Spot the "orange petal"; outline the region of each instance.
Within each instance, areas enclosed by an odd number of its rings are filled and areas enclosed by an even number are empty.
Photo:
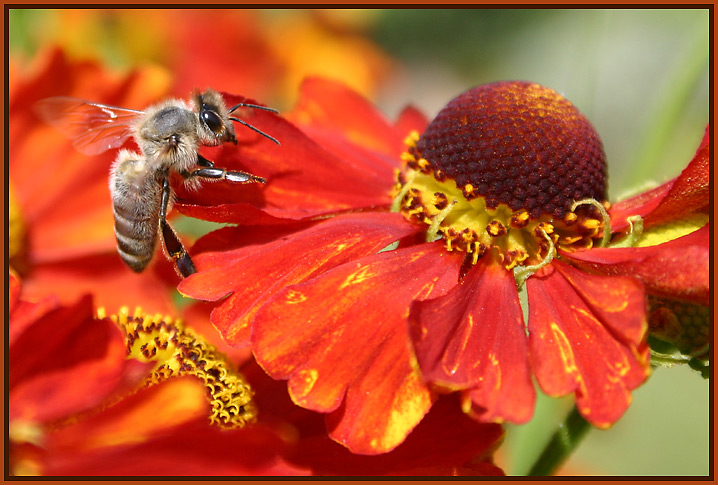
[[[605,274],[631,276],[643,282],[650,293],[670,298],[682,299],[708,305],[710,297],[710,271],[709,224],[690,234],[656,246],[629,248],[596,248],[565,255],[580,265]]]
[[[483,421],[509,421],[517,423],[527,422],[533,414],[535,395],[527,359],[527,342],[524,323],[513,274],[485,256],[469,272],[462,281],[447,294],[434,299],[413,303],[410,318],[410,323],[414,349],[423,374],[428,381],[454,389],[471,389],[470,397],[474,405],[477,418]]]
[[[259,422],[284,430],[289,423],[294,433],[300,437],[295,440],[297,447],[292,450],[291,463],[298,467],[311,469],[314,475],[347,476],[364,475],[452,475],[456,473],[472,473],[478,475],[499,475],[503,472],[497,467],[489,465],[494,451],[501,441],[503,430],[500,425],[479,423],[467,416],[461,409],[456,395],[440,397],[426,416],[409,435],[404,442],[391,452],[371,456],[355,454],[328,437],[323,415],[298,407],[291,402],[284,383],[271,378],[253,361],[240,369],[255,389],[255,400],[260,410]]]
[[[78,453],[98,448],[143,442],[158,434],[164,433],[176,426],[181,426],[196,420],[206,419],[211,412],[207,397],[206,387],[200,378],[189,377],[177,377],[126,396],[109,408],[80,420],[72,426],[63,429],[51,435],[52,446],[58,451],[64,448],[71,449]],[[151,415],[153,419],[146,419]]]
[[[529,355],[532,368],[542,389],[549,395],[557,396],[575,392],[577,408],[586,420],[599,427],[608,427],[620,418],[631,402],[631,391],[644,382],[650,372],[648,347],[645,342],[647,329],[646,320],[645,295],[641,285],[630,278],[590,275],[556,260],[528,279],[529,329]]]
[[[251,323],[259,307],[277,292],[287,286],[304,281],[333,267],[376,252],[416,230],[400,214],[388,213],[365,213],[334,217],[304,230],[263,245],[246,247],[235,250],[209,252],[196,257],[195,262],[199,272],[180,282],[179,289],[185,295],[200,299],[215,300],[234,293],[212,312],[211,321],[231,345],[242,345],[247,343]],[[289,260],[289,255],[302,255],[297,259]],[[257,232],[273,232],[272,227]],[[233,231],[237,233],[247,230],[243,228]],[[238,234],[235,242],[243,236]]]
[[[293,401],[303,407],[322,412],[337,411],[328,420],[331,436],[356,453],[369,454],[383,453],[399,445],[430,408],[432,397],[414,366],[408,345],[407,310],[413,300],[444,293],[457,282],[461,256],[447,253],[439,243],[384,252],[339,266],[309,281],[280,290],[257,314],[252,335],[253,348],[258,362],[275,379],[289,379],[288,385]]]

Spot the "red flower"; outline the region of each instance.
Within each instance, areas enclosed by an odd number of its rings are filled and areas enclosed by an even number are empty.
[[[120,315],[112,319],[95,317],[89,296],[72,306],[61,306],[51,297],[35,304],[22,299],[20,279],[9,273],[9,413],[10,475],[86,476],[231,475],[361,475],[450,474],[499,475],[503,472],[491,463],[491,456],[502,436],[501,426],[476,423],[462,415],[450,400],[441,403],[405,445],[380,458],[355,456],[328,438],[318,417],[291,404],[282,386],[268,378],[252,361],[247,362],[241,367],[253,384],[255,399],[250,403],[217,407],[218,400],[236,404],[243,398],[241,388],[232,385],[247,381],[232,371],[209,344],[165,317]],[[228,426],[235,417],[256,421],[256,407],[262,408],[259,421],[253,425]],[[149,388],[145,385],[162,377],[163,381]],[[446,443],[462,443],[450,447]]]
[[[473,90],[455,100],[424,131],[425,121],[410,109],[393,125],[360,97],[332,82],[307,81],[297,109],[288,116],[301,130],[283,120],[257,113],[256,124],[281,140],[282,146],[270,152],[263,141],[217,158],[268,178],[260,203],[233,203],[231,194],[200,196],[200,204],[178,206],[182,212],[210,220],[255,224],[255,228],[226,228],[202,238],[194,248],[198,273],[180,283],[180,292],[199,299],[216,300],[229,295],[212,313],[211,320],[231,345],[251,345],[258,363],[274,378],[287,380],[294,403],[325,414],[330,435],[356,453],[379,454],[397,446],[423,418],[441,390],[462,390],[463,406],[481,420],[525,422],[531,418],[535,396],[531,375],[548,395],[575,394],[579,411],[593,424],[604,428],[619,419],[630,403],[632,390],[644,381],[650,372],[645,291],[690,296],[707,294],[707,240],[700,233],[690,236],[690,248],[677,255],[669,244],[643,248],[644,258],[627,255],[633,265],[617,276],[615,266],[590,262],[592,254],[619,254],[620,249],[597,249],[613,236],[614,242],[625,237],[627,231],[610,233],[605,215],[605,169],[600,141],[588,122],[567,100],[540,85],[501,83]],[[663,197],[661,219],[681,217],[707,205],[699,155],[686,170],[702,177],[679,177],[664,191],[645,198]],[[652,211],[639,201],[618,206],[614,219],[625,222],[625,216],[639,214],[650,223]],[[524,324],[518,290],[526,280],[529,325]],[[688,194],[699,194],[683,212],[670,211]],[[651,269],[649,261],[670,261],[672,266],[662,273]],[[403,154],[402,143],[411,128],[425,134],[408,138],[409,150]],[[696,275],[691,278],[676,278],[678,266]],[[396,214],[385,212],[394,195]]]

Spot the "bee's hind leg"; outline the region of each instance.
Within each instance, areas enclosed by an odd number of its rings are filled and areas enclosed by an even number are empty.
[[[161,233],[167,253],[172,259],[180,276],[187,277],[196,272],[195,267],[189,255],[173,229],[166,220],[168,206],[170,198],[170,189],[169,180],[166,175],[162,180],[162,195],[160,209],[160,223]]]
[[[188,180],[195,178],[212,179],[216,180],[221,179],[227,180],[231,182],[246,184],[247,183],[266,183],[266,179],[245,172],[235,171],[227,171],[226,169],[215,167],[213,162],[198,154],[198,164],[201,168],[188,172],[180,172],[180,174]]]

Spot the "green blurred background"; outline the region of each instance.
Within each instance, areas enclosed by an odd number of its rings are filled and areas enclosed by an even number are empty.
[[[240,77],[230,89],[286,110],[291,107],[300,77],[316,73],[345,80],[367,95],[389,116],[394,118],[406,104],[412,104],[431,117],[454,96],[475,85],[500,80],[518,79],[538,82],[564,94],[592,121],[602,138],[609,162],[609,194],[613,201],[677,175],[694,154],[709,119],[709,10],[688,9],[652,10],[540,9],[429,9],[393,10],[270,10],[225,12],[225,22],[237,21],[238,29],[250,29],[266,49],[265,59],[281,75],[282,81],[249,84]],[[561,473],[611,475],[707,475],[709,469],[709,384],[686,368],[657,369],[647,384],[634,392],[634,402],[624,418],[608,431],[593,430]],[[172,28],[188,30],[179,34],[193,36],[192,24],[158,23],[159,11],[96,11],[83,17],[79,10],[9,10],[9,46],[12,63],[28,63],[48,45],[61,45],[75,58],[98,58],[114,69],[125,70],[149,63],[165,66],[172,75],[178,60],[169,61],[167,51],[178,35]],[[496,460],[511,475],[526,470],[567,410],[569,400],[541,399],[532,424],[509,428],[506,444]],[[209,37],[197,36],[196,44],[209,50],[231,33],[218,29]],[[223,59],[231,71],[233,58]],[[233,68],[246,70],[254,67],[242,65]],[[200,18],[194,11],[185,16]]]

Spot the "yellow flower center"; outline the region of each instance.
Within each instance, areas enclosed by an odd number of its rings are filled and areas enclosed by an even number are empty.
[[[401,212],[408,220],[428,225],[427,241],[442,237],[448,251],[463,251],[471,255],[472,264],[491,249],[497,251],[499,259],[507,269],[539,264],[552,254],[553,248],[557,247],[567,251],[591,248],[603,235],[604,220],[594,206],[599,205],[608,209],[608,202],[600,203],[591,200],[592,204],[583,201],[559,219],[550,213],[532,218],[526,209],[513,210],[505,203],[499,203],[492,207],[487,206],[485,197],[476,194],[470,182],[459,189],[455,180],[436,173],[427,160],[414,155],[419,133],[413,132],[406,140],[409,150],[403,154],[402,159],[405,163],[405,170],[397,173],[397,182],[394,188],[395,197],[393,210]]]
[[[209,419],[212,424],[227,428],[241,427],[256,420],[257,410],[252,398],[253,392],[249,384],[241,374],[232,369],[230,364],[222,354],[212,345],[208,343],[190,329],[184,328],[181,322],[161,315],[147,315],[138,307],[131,316],[127,307],[123,307],[118,314],[109,316],[125,334],[129,357],[145,362],[156,362],[157,365],[148,379],[146,385],[153,385],[175,376],[191,375],[202,379],[207,387],[212,410]],[[98,309],[98,316],[104,319],[105,313],[104,309]]]

